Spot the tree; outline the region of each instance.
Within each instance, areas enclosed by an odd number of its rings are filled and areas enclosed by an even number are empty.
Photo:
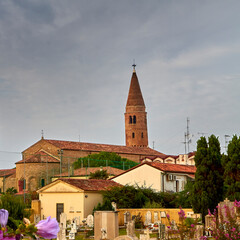
[[[223,198],[223,171],[221,163],[221,159],[220,144],[217,136],[211,135],[208,140],[208,144],[205,137],[200,138],[197,143],[197,151],[195,157],[195,163],[197,170],[195,176],[195,181],[191,195],[191,201],[194,212],[202,213],[203,222],[208,212],[208,210],[213,211],[215,207]]]
[[[107,170],[99,170],[93,173],[91,171],[90,176],[89,178],[92,179],[108,179],[109,175],[107,172]]]
[[[229,143],[228,145],[227,156],[224,156],[223,160],[224,170],[224,183],[226,187],[226,197],[233,201],[236,200],[240,200],[240,138],[239,138],[235,135]]]
[[[94,167],[109,166],[117,168],[126,170],[139,164],[135,162],[127,159],[128,158],[123,158],[117,154],[116,153],[108,152],[99,152],[101,153],[93,154],[89,154],[88,156],[80,158],[73,164],[75,170],[76,169],[83,167]]]

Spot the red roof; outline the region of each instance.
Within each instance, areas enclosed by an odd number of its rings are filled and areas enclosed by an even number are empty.
[[[100,151],[109,152],[121,153],[134,154],[141,155],[158,156],[163,154],[159,152],[148,147],[135,147],[116,145],[101,144],[91,143],[78,142],[66,141],[55,140],[43,139],[47,142],[61,149],[66,150],[88,151],[95,152],[102,152]]]
[[[127,104],[125,105],[130,106],[143,106],[145,107],[144,101],[142,95],[139,83],[138,78],[135,71],[134,71],[132,75],[129,91],[128,95]]]
[[[183,173],[185,173],[189,175],[191,174],[195,174],[196,170],[196,167],[194,166],[187,165],[173,164],[169,163],[151,162],[144,162],[132,168],[125,171],[125,172],[111,178],[112,179],[113,179],[121,175],[133,170],[134,169],[139,167],[143,165],[148,165],[165,172]]]
[[[35,153],[34,154],[34,155],[26,159],[24,160],[26,161],[22,160],[15,163],[17,164],[22,163],[26,162],[24,163],[48,163],[46,162],[51,163],[59,163],[59,160],[55,157],[43,150],[41,150]]]
[[[11,175],[16,174],[16,169],[15,168],[13,169],[4,169],[0,170],[0,177],[6,177]]]
[[[90,167],[88,168],[81,168],[74,170],[74,174],[72,175],[77,176],[87,176],[85,175],[89,176],[91,172],[92,173],[93,173],[100,170],[107,170],[107,173],[110,175],[115,175],[113,176],[120,174],[124,172],[124,170],[119,169],[112,167]],[[68,176],[68,172],[66,172],[61,174],[62,177],[67,176]],[[59,177],[61,175],[57,174],[59,175],[55,175],[55,177]]]
[[[149,156],[149,157],[147,156],[141,159],[141,161],[147,158],[152,160],[152,161],[156,159],[156,158],[160,158],[164,160],[170,157],[174,159],[180,158],[179,157],[179,155],[172,155],[160,154],[162,155],[154,156]],[[195,156],[196,152],[191,152],[187,154],[189,159],[191,157],[194,156]]]
[[[110,180],[92,179],[77,179],[64,178],[55,180],[56,181],[60,180],[67,183],[71,185],[79,188],[86,191],[100,191],[105,190],[112,187],[116,186],[120,186],[122,185]]]
[[[149,163],[145,163],[151,166],[156,168],[165,172],[169,172],[186,173],[190,173],[194,174],[196,172],[196,168],[195,166],[185,165],[176,164],[164,163],[155,162],[151,162]]]

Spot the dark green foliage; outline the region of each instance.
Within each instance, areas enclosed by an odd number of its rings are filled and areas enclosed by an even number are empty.
[[[90,173],[90,177],[88,178],[93,179],[108,179],[109,175],[107,172],[107,170],[99,170],[93,173]]]
[[[221,163],[220,142],[219,144],[218,138],[213,135],[211,135],[208,140],[208,144],[205,137],[201,137],[197,144],[197,150],[195,158],[195,162],[197,169],[195,176],[195,182],[193,186],[193,189],[191,193],[191,201],[193,208],[194,212],[202,213],[203,220],[209,209],[213,211],[217,205],[223,198],[223,171]]]
[[[112,211],[114,210],[112,206],[111,201],[109,199],[105,199],[103,203],[104,204],[98,203],[98,204],[95,208],[94,206],[93,213],[96,211],[100,211],[107,210]]]
[[[12,195],[17,193],[17,190],[13,187],[9,188],[6,190],[6,193],[12,194]]]
[[[144,208],[148,207],[161,208],[159,207],[166,208],[172,208],[179,207],[179,193],[157,192],[154,191],[150,188],[143,188],[130,186],[126,185],[127,186],[117,186],[103,192],[103,204],[99,204],[96,208],[96,210],[109,210],[111,205],[111,201],[117,203],[117,208]],[[189,203],[187,200],[185,204],[186,205],[182,204],[185,207],[190,207]],[[184,203],[184,196],[183,194],[181,202]]]
[[[233,136],[232,140],[230,141],[228,145],[227,156],[223,156],[224,174],[224,183],[227,189],[226,192],[226,197],[233,201],[236,200],[240,201],[240,140],[237,136]]]
[[[191,194],[193,187],[194,182],[189,180],[185,186],[184,190],[180,192],[174,194],[174,200],[170,203],[174,205],[174,207],[181,208],[179,207],[186,208],[192,208],[191,201]]]
[[[83,167],[94,167],[109,166],[117,168],[126,170],[139,164],[135,162],[122,157],[115,153],[105,152],[101,152],[97,154],[91,154],[86,157],[80,158],[73,164],[75,170],[76,169]]]
[[[23,201],[22,197],[9,194],[4,194],[1,196],[0,203],[0,209],[4,209],[8,210],[10,219],[19,220],[23,220],[24,217],[28,218],[30,216],[30,212],[26,211],[26,206]],[[12,222],[14,222],[13,220]]]

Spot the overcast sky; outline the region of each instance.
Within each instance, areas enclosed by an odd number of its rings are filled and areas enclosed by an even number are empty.
[[[240,1],[226,0],[180,0],[158,0],[154,1],[132,0],[111,1],[107,0],[71,0],[9,0],[0,2],[0,169],[15,167],[15,162],[21,160],[21,152],[41,138],[41,130],[44,129],[44,137],[48,139],[79,141],[86,142],[125,145],[124,114],[132,71],[133,58],[137,65],[136,70],[145,102],[148,115],[149,146],[154,148],[166,154],[177,154],[184,153],[184,132],[186,132],[186,118],[190,118],[190,132],[193,136],[190,151],[196,150],[196,142],[203,132],[207,137],[213,134],[219,136],[223,152],[225,143],[224,135],[240,134],[240,112],[239,108],[240,96]]]

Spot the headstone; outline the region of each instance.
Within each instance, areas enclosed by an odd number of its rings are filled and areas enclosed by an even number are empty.
[[[87,221],[87,225],[89,228],[93,228],[94,224],[94,219],[93,215],[88,215],[87,219],[86,223]]]
[[[160,214],[161,218],[165,218],[166,216],[166,212],[165,211],[161,211]]]
[[[166,229],[165,224],[159,224],[159,229],[158,227],[159,231],[159,238],[161,239],[165,239],[165,233]]]
[[[66,229],[67,215],[66,213],[61,213],[60,216],[60,224],[62,224],[63,228]]]
[[[94,240],[108,239],[112,239],[116,238],[119,234],[118,215],[118,213],[114,211],[95,211],[94,216]]]
[[[71,231],[69,233],[69,237],[68,235],[69,239],[74,240],[75,238],[75,233]]]
[[[134,237],[135,237],[135,221],[132,220],[127,223],[127,227],[126,232],[127,230],[127,236]]]
[[[158,217],[158,212],[154,212],[154,223],[158,221],[159,220]]]
[[[34,223],[37,224],[41,219],[40,214],[34,214]]]
[[[195,240],[200,239],[201,239],[203,235],[203,228],[204,230],[203,225],[196,225],[196,229],[194,233],[194,239],[197,239]]]
[[[145,224],[146,226],[150,224],[151,222],[151,212],[149,211],[148,210],[145,216]]]
[[[66,240],[66,223],[67,215],[65,213],[61,213],[60,216],[60,223],[59,225],[60,229],[57,236],[57,240]]]
[[[219,203],[218,206],[218,212],[219,210],[221,214],[219,214],[218,213],[219,221],[221,221],[221,219],[220,215],[222,215],[223,222],[224,221],[228,221],[227,217],[226,216],[226,207],[230,209],[233,208],[234,208],[234,202],[229,201],[226,197],[226,199],[224,201]]]
[[[130,212],[125,212],[124,215],[124,222],[125,226],[130,220],[131,222],[131,216]]]

